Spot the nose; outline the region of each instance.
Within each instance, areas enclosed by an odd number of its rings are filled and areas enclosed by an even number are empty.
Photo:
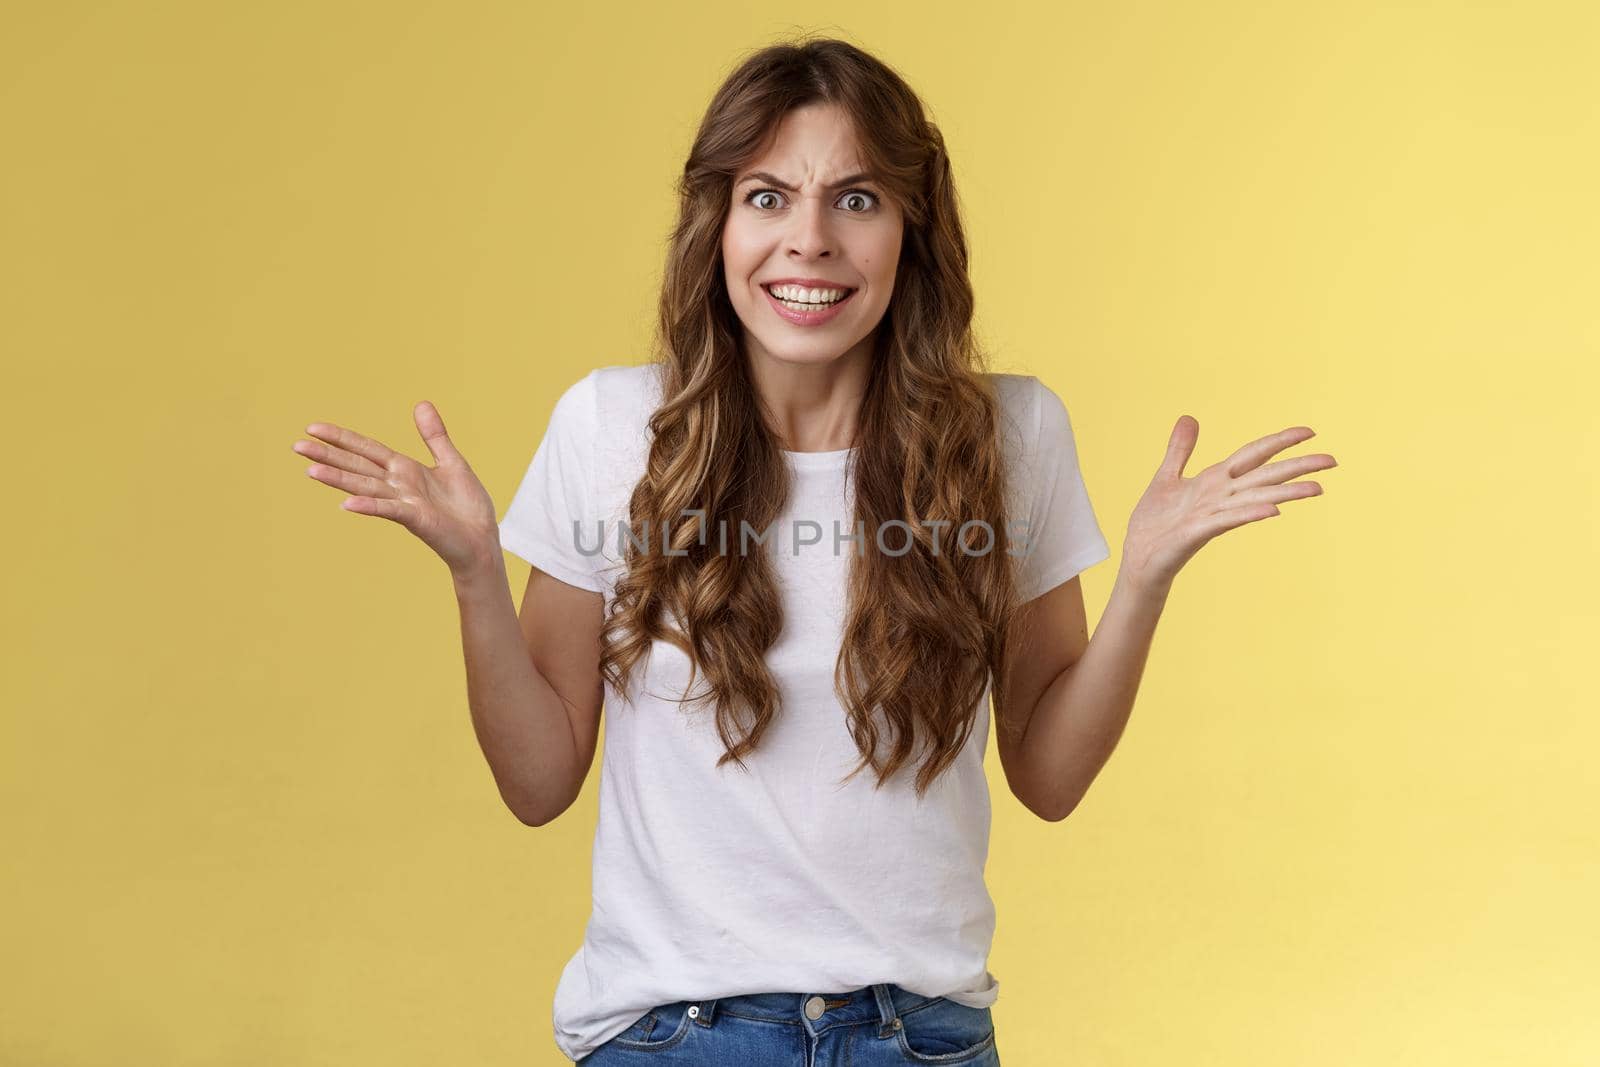
[[[834,240],[831,230],[827,207],[823,197],[814,195],[802,198],[790,216],[791,228],[787,236],[789,255],[801,258],[825,258],[831,254]]]

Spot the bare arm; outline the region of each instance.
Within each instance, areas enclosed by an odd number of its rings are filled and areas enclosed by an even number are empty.
[[[1120,574],[1092,639],[1087,636],[1081,585],[1076,577],[1027,605],[1028,625],[1018,628],[1017,664],[1011,688],[1002,698],[1005,707],[1031,707],[1026,729],[1018,740],[998,745],[1010,789],[1029,810],[1049,821],[1060,821],[1073,811],[1114,752],[1131,714],[1155,630],[1167,596],[1166,588],[1144,591],[1125,581]]]
[[[350,495],[340,504],[345,510],[393,521],[417,536],[448,565],[458,597],[469,701],[474,728],[504,801],[523,823],[536,826],[554,819],[576,799],[594,756],[602,698],[599,658],[603,594],[573,587],[533,568],[525,591],[520,619],[512,606],[492,498],[448,436],[441,416],[430,402],[421,401],[412,409],[417,428],[437,464],[431,468],[370,437],[330,422],[313,423],[292,447],[297,454],[318,460],[306,474]]]
[[[1264,462],[1282,449],[1314,436],[1310,427],[1292,427],[1253,441],[1191,478],[1182,474],[1198,436],[1198,422],[1185,414],[1173,428],[1165,459],[1131,516],[1114,590],[1092,639],[1087,638],[1080,586],[1075,578],[1029,603],[1015,644],[1019,667],[1003,698],[1006,707],[1029,709],[1022,738],[1002,744],[1001,757],[1012,789],[1028,808],[1049,821],[1061,820],[1074,810],[1117,746],[1131,712],[1157,625],[1178,570],[1207,542],[1224,532],[1280,514],[1279,503],[1321,495],[1320,483],[1290,480],[1301,474],[1338,466],[1332,455],[1322,454]]]
[[[577,797],[595,756],[603,690],[598,664],[603,595],[569,585],[533,568],[529,576],[520,617],[513,608],[504,563],[497,546],[495,556],[479,566],[452,572],[460,614],[469,706],[474,730],[503,800],[519,820],[532,827],[546,824],[564,812]]]

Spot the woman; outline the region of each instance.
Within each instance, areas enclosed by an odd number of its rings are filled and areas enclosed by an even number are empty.
[[[998,1064],[991,1010],[999,985],[986,968],[995,915],[983,878],[991,811],[983,767],[992,692],[1005,779],[1024,806],[1049,821],[1069,815],[1110,755],[1129,714],[1154,628],[1177,570],[1210,538],[1321,490],[1295,476],[1335,465],[1330,455],[1264,462],[1312,433],[1300,426],[1254,441],[1191,479],[1182,475],[1199,427],[1180,417],[1160,469],[1130,518],[1113,594],[1091,642],[1077,574],[1110,555],[1084,489],[1065,405],[1034,376],[986,374],[970,330],[973,300],[949,157],[915,94],[883,63],[839,40],[765,48],[740,66],[714,96],[686,163],[661,299],[657,358],[642,366],[603,366],[565,390],[503,521],[427,402],[414,415],[437,466],[429,469],[359,434],[323,423],[308,427],[312,477],[352,494],[344,507],[404,524],[448,563],[459,595],[473,724],[506,803],[528,825],[549,823],[576,799],[594,758],[602,703],[609,710],[593,862],[594,913],[555,993],[556,1044],[579,1063],[793,1064]],[[507,592],[502,545],[533,565],[518,620]]]

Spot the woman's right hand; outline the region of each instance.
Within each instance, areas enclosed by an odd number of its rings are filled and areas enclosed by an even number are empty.
[[[443,559],[453,573],[464,573],[495,559],[500,550],[496,511],[491,497],[448,437],[441,416],[429,401],[418,402],[413,412],[416,426],[437,465],[431,468],[362,434],[328,423],[312,423],[305,432],[316,440],[296,440],[293,451],[318,461],[307,472],[310,477],[350,494],[340,505],[347,510],[390,519],[410,530]]]

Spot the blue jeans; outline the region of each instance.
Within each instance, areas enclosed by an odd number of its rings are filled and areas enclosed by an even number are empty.
[[[704,1001],[678,1001],[651,1009],[626,1030],[578,1061],[579,1067],[643,1067],[647,1062],[678,1067],[904,1067],[907,1063],[968,1067],[1000,1067],[990,1009],[964,1006],[944,997],[922,997],[893,984],[878,984],[843,993],[768,993],[740,995]]]

